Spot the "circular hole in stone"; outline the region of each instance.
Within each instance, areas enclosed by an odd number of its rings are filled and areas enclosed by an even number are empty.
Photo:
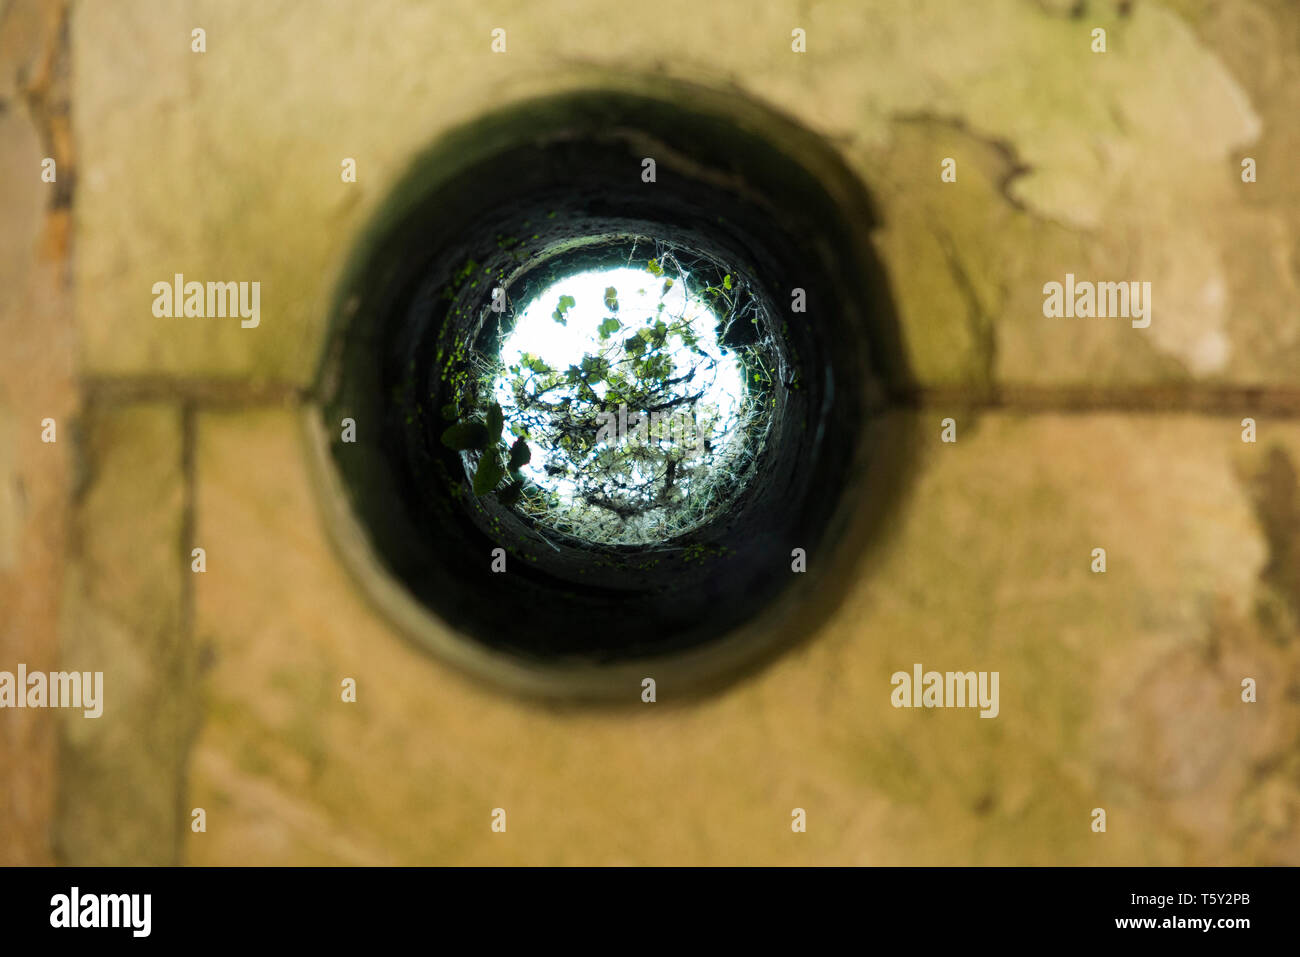
[[[866,192],[832,148],[788,119],[741,97],[655,80],[655,96],[624,90],[578,92],[522,103],[453,131],[416,158],[360,238],[340,284],[310,416],[329,527],[349,566],[375,602],[418,641],[481,676],[531,692],[638,699],[643,676],[669,681],[679,691],[715,686],[817,629],[859,570],[859,559],[895,501],[910,457],[888,399],[908,383],[885,279],[867,238],[875,218]]]

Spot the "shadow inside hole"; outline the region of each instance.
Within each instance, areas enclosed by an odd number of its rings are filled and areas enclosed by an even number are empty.
[[[350,511],[367,542],[367,555],[349,558],[362,579],[384,574],[470,643],[548,679],[534,687],[584,695],[626,694],[625,680],[653,662],[681,686],[709,687],[814,632],[837,605],[906,487],[915,452],[889,400],[911,387],[886,276],[868,241],[876,217],[866,190],[830,147],[791,120],[745,99],[656,80],[656,96],[598,90],[537,100],[492,115],[449,134],[416,159],[359,243],[340,289],[316,391],[323,433]],[[646,546],[602,546],[539,531],[512,509],[469,493],[461,458],[439,442],[459,351],[493,347],[491,292],[495,285],[527,287],[551,262],[600,257],[630,236],[694,249],[750,280],[781,357],[771,428],[753,479],[726,509],[680,538]],[[338,441],[343,416],[358,422],[354,444]],[[474,668],[487,676],[503,659],[488,653]],[[506,549],[506,573],[493,573],[493,549]],[[795,548],[806,554],[806,573],[792,571]],[[644,180],[645,158],[655,159],[655,181]],[[807,311],[791,310],[798,289]]]

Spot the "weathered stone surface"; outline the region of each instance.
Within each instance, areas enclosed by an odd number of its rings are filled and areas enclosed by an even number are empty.
[[[83,426],[85,474],[73,515],[73,550],[66,572],[61,627],[61,668],[103,672],[103,714],[89,719],[76,710],[60,712],[63,734],[55,847],[62,862],[90,865],[165,864],[177,861],[185,764],[194,727],[193,668],[185,595],[189,571],[182,416],[179,409],[160,404],[90,412]]]
[[[597,15],[594,0],[500,6],[490,11],[389,0],[325,16],[312,4],[137,2],[79,6],[75,16],[76,126],[85,160],[79,210],[78,304],[88,368],[104,375],[173,374],[305,382],[312,372],[333,277],[362,223],[416,148],[462,120],[516,97],[613,80],[604,68],[730,85],[771,102],[838,144],[880,194],[887,216],[882,242],[898,289],[907,340],[925,384],[965,384],[975,372],[1008,383],[1132,383],[1184,378],[1287,384],[1300,354],[1297,274],[1288,252],[1300,239],[1296,203],[1270,201],[1295,188],[1279,183],[1296,136],[1283,107],[1300,95],[1295,56],[1275,39],[1295,34],[1298,13],[1284,5],[1251,4],[1241,19],[1271,39],[1264,79],[1248,60],[1155,2],[1095,10],[1072,19],[1030,2],[819,4],[797,14],[779,7],[738,8],[674,0],[635,20]],[[1084,278],[1152,281],[1155,319],[1147,331],[1099,321],[1048,321],[1042,315],[1042,286],[1071,271]],[[154,319],[149,288],[177,271],[191,278],[263,282],[263,323],[254,331],[225,320]],[[1241,184],[1238,159],[1248,152],[1264,158],[1259,184]],[[945,155],[958,159],[958,183],[941,184],[938,164]],[[790,33],[797,26],[808,31],[808,53],[791,53]],[[359,183],[340,183],[340,160],[357,159]],[[508,53],[490,53],[490,30],[507,29]],[[190,29],[207,30],[207,53],[190,53]],[[1089,50],[1094,26],[1108,29],[1108,52]],[[968,326],[972,283],[981,316],[978,335]]]
[[[1136,395],[1144,388],[1294,384],[1300,366],[1300,8],[1288,0],[1092,3],[1080,19],[1066,2],[823,3],[798,8],[673,1],[614,17],[592,0],[472,7],[378,0],[363,10],[255,2],[77,4],[72,23],[77,347],[96,404],[74,425],[67,206],[51,209],[33,163],[51,150],[74,166],[47,55],[61,3],[6,5],[0,30],[0,663],[106,671],[102,719],[64,716],[57,820],[51,807],[54,715],[0,714],[0,863],[1300,863],[1300,425],[1269,420],[1266,408],[1223,416],[1019,413],[970,418],[965,410],[986,386]],[[878,237],[914,370],[933,394],[913,423],[928,450],[906,507],[823,632],[754,678],[703,702],[598,712],[525,703],[473,683],[404,642],[364,600],[328,546],[307,481],[293,413],[272,400],[309,380],[335,270],[410,154],[444,130],[508,100],[625,77],[627,71],[733,86],[777,106],[836,143],[875,194],[885,221]],[[1066,274],[1153,282],[1153,326],[1042,317],[1042,285]],[[262,326],[150,315],[152,283],[175,274],[263,282]],[[892,709],[889,674],[919,661],[936,670],[999,670],[1002,714]],[[266,404],[198,417],[196,538],[209,551],[205,575],[190,576],[184,414],[172,391]],[[84,445],[85,481],[71,507],[71,448]],[[1239,440],[1240,413],[1260,418],[1260,443]],[[938,418],[955,414],[957,445],[938,444]],[[509,54],[489,53],[489,30],[508,28]],[[60,442],[43,446],[36,425],[58,418]],[[339,182],[339,160],[356,157],[361,182]],[[1090,549],[1108,548],[1109,572],[1089,572]],[[1258,160],[1259,183],[1240,183],[1240,158]],[[790,834],[791,807],[805,807],[810,831]],[[1108,29],[1109,52],[1088,51],[1093,26]],[[808,30],[808,54],[790,53],[790,29]],[[342,677],[358,679],[359,703],[338,699]],[[939,181],[940,160],[958,159],[958,183]],[[1260,701],[1240,702],[1240,679],[1255,677]],[[205,807],[206,834],[190,833],[190,807]],[[509,811],[509,832],[489,832],[495,806]],[[207,30],[208,53],[190,53],[190,30]],[[1092,808],[1107,809],[1109,831],[1088,830]],[[940,409],[936,395],[960,396],[962,408]]]
[[[206,720],[192,760],[191,802],[208,810],[208,832],[188,835],[184,855],[190,863],[980,863],[1297,863],[1294,742],[1300,729],[1294,622],[1266,624],[1257,609],[1283,536],[1293,571],[1300,512],[1273,457],[1300,463],[1300,428],[1270,425],[1258,446],[1242,446],[1235,421],[1174,416],[989,416],[960,422],[956,445],[938,443],[938,414],[912,419],[928,450],[910,499],[876,558],[827,628],[758,676],[710,700],[675,708],[671,688],[659,688],[659,704],[595,711],[535,706],[471,682],[401,640],[363,601],[324,538],[301,461],[294,414],[279,412],[201,415],[198,450],[198,537],[209,547],[209,572],[198,580],[197,632],[210,666],[203,679]],[[937,670],[999,670],[1002,713],[989,721],[970,711],[893,709],[889,675],[916,662]],[[1239,701],[1241,676],[1258,678],[1260,702]],[[789,832],[793,807],[808,810],[808,834]],[[1090,810],[1108,809],[1108,833],[1090,832]],[[1091,548],[1108,549],[1109,571],[1091,573]],[[490,812],[506,808],[508,833],[490,833]],[[345,676],[357,679],[357,704],[340,700]]]

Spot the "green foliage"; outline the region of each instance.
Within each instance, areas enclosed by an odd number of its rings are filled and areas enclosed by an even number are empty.
[[[503,411],[498,403],[494,402],[489,407],[486,418],[486,428],[489,442],[493,443],[497,442],[500,438],[504,423]]]
[[[553,369],[546,363],[538,357],[530,353],[525,353],[522,359],[523,366],[538,375],[543,376],[547,376],[553,374]]]
[[[473,490],[476,495],[483,496],[494,490],[505,477],[505,471],[502,466],[500,453],[495,447],[486,451],[480,459],[473,480]]]
[[[523,478],[516,473],[531,460],[531,451],[526,440],[522,436],[516,437],[508,452],[508,464],[503,464],[503,451],[506,445],[501,440],[504,423],[504,415],[499,403],[493,402],[488,408],[485,421],[471,420],[454,424],[443,431],[442,443],[455,451],[482,451],[472,482],[473,493],[481,497],[494,491],[507,476],[507,471],[514,474],[514,480],[497,495],[507,505],[516,503],[524,489]]]
[[[567,325],[567,312],[576,305],[576,301],[574,297],[569,295],[561,295],[559,299],[557,307],[552,316],[553,320],[562,325]]]
[[[702,330],[693,327],[695,312],[683,309],[682,303],[691,301],[688,289],[669,309],[663,299],[683,279],[675,260],[649,260],[646,271],[660,279],[657,310],[629,335],[619,333],[636,323],[610,314],[597,324],[595,346],[562,369],[554,369],[534,354],[524,354],[517,364],[505,370],[504,384],[513,397],[510,425],[516,435],[529,435],[529,444],[518,440],[510,451],[507,470],[522,487],[517,494],[510,486],[497,493],[501,501],[554,495],[522,483],[519,469],[533,460],[532,449],[541,447],[546,476],[576,488],[576,498],[621,519],[665,507],[681,498],[697,476],[707,474],[710,465],[698,455],[698,444],[692,438],[689,449],[680,436],[629,441],[602,438],[602,430],[623,406],[623,426],[635,430],[643,412],[648,423],[651,410],[664,421],[676,413],[705,430],[719,416],[717,409],[699,404],[718,360],[700,348]],[[607,286],[601,303],[611,314],[619,309],[618,286]],[[553,317],[565,317],[573,297],[562,297]]]
[[[582,317],[583,330],[596,329],[583,352],[554,367],[539,356],[527,352],[506,366],[474,353],[461,336],[437,352],[438,365],[454,397],[442,410],[443,419],[455,422],[443,434],[443,443],[458,452],[479,453],[470,485],[476,497],[494,495],[499,503],[539,520],[539,526],[609,543],[662,540],[689,528],[726,503],[761,449],[761,430],[772,376],[763,338],[728,338],[729,349],[721,346],[722,337],[738,320],[748,324],[756,312],[754,298],[742,281],[711,263],[683,259],[681,248],[658,243],[655,258],[639,260],[647,274],[642,282],[621,277],[618,286],[606,286],[596,306],[606,312]],[[705,397],[717,380],[719,356],[730,352],[743,356],[746,375],[759,390],[743,406],[736,432],[715,433],[722,412]],[[696,425],[694,438],[656,433],[636,439],[636,430],[680,414]],[[550,319],[565,326],[577,304],[573,295],[558,296]],[[712,312],[707,329],[698,326],[701,305]],[[618,439],[606,428],[611,418],[620,423]],[[703,561],[708,555],[691,553],[684,560]],[[620,304],[619,289],[630,293]]]
[[[482,422],[475,420],[455,424],[446,429],[442,435],[441,440],[444,445],[455,451],[481,450],[485,448],[490,440],[489,431]]]
[[[516,472],[519,470],[531,460],[531,451],[526,441],[522,437],[515,440],[510,450],[508,468],[510,472]]]

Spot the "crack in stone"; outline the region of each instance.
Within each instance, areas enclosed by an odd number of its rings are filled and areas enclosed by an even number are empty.
[[[896,122],[922,124],[928,123],[949,128],[978,142],[993,150],[1003,162],[1005,169],[996,183],[996,190],[1009,205],[1019,211],[1045,219],[1010,192],[1015,180],[1034,171],[1035,167],[1023,160],[1012,141],[978,131],[962,116],[941,114],[929,110],[894,112],[889,119]]]
[[[967,304],[967,317],[973,342],[980,387],[992,386],[996,365],[997,345],[996,327],[992,317],[984,307],[969,274],[962,263],[952,237],[936,222],[931,219],[930,228],[944,256],[959,293]]]

